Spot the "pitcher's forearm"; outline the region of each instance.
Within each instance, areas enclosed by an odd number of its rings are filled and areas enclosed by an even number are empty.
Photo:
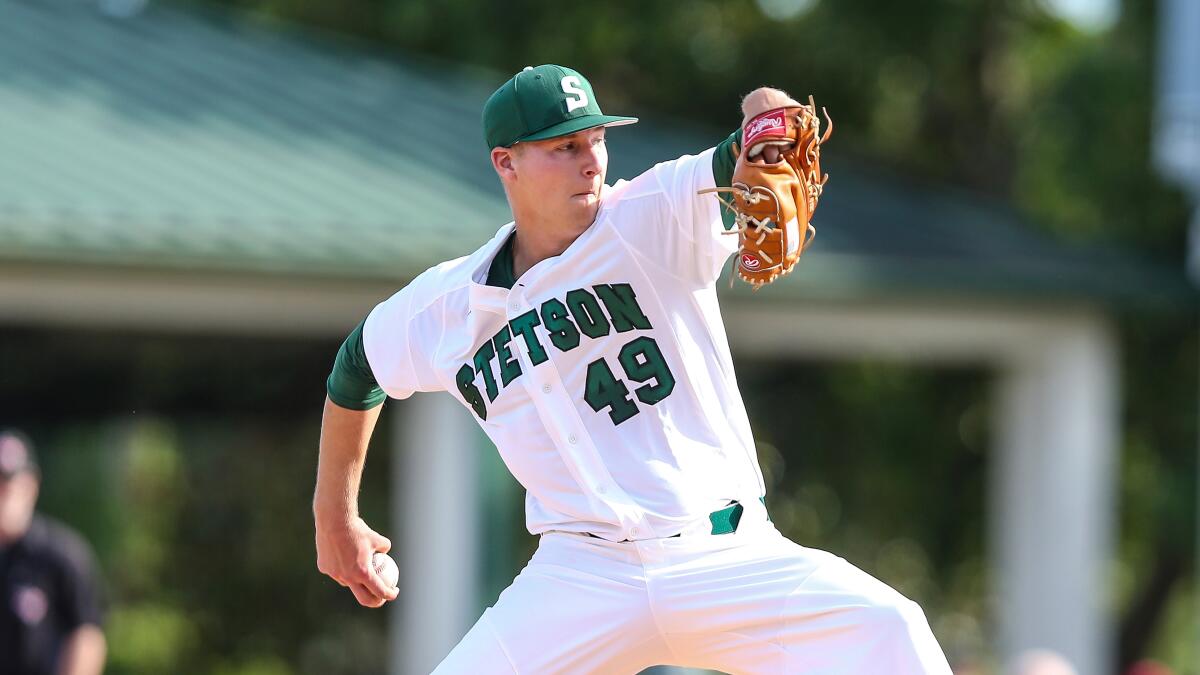
[[[357,498],[369,442],[380,413],[382,405],[363,411],[342,408],[327,398],[324,407],[319,453],[317,481],[314,497],[314,514],[317,518],[357,516]]]

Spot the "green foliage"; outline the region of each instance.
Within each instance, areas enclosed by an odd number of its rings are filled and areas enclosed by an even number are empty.
[[[197,636],[196,627],[181,608],[150,603],[131,602],[119,606],[112,612],[106,627],[106,634],[110,647],[108,670],[115,673],[181,672],[184,668],[180,657],[195,648]]]
[[[110,673],[227,673],[231,675],[274,675],[282,673],[374,674],[383,670],[384,613],[359,610],[350,595],[317,573],[313,551],[311,501],[317,432],[316,408],[297,424],[283,425],[231,415],[147,421],[121,426],[117,431],[93,428],[94,435],[111,443],[106,452],[118,475],[106,498],[117,506],[107,510],[117,520],[102,527],[119,533],[104,560],[113,609],[108,627],[111,647]],[[385,452],[372,458],[365,481],[362,510],[374,525],[386,531],[387,467]],[[67,506],[66,519],[77,523],[77,509]]]

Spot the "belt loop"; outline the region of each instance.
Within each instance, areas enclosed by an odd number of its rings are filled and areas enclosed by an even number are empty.
[[[743,515],[743,518],[748,518],[747,522],[753,522],[756,524],[760,522],[770,523],[771,519],[767,511],[766,506],[765,497],[757,497],[743,501],[746,511]]]

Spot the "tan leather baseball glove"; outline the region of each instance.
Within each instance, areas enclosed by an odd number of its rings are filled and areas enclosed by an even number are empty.
[[[730,188],[720,187],[702,192],[724,193],[731,199],[718,198],[735,212],[735,227],[727,233],[739,237],[739,251],[734,262],[738,275],[757,289],[790,272],[817,232],[810,221],[828,177],[820,171],[820,147],[830,136],[833,126],[827,112],[822,109],[828,124],[822,136],[815,104],[810,96],[808,105],[801,105],[779,90],[761,89],[750,94],[743,103],[742,148],[732,147],[737,159]]]

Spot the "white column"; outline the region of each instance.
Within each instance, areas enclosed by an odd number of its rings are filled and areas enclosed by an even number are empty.
[[[478,452],[474,422],[452,398],[444,394],[419,394],[399,404],[389,403],[394,408],[392,501],[393,517],[393,552],[401,570],[401,592],[390,614],[390,674],[430,673],[472,625],[479,610],[479,561],[480,521],[477,500]]]
[[[1001,655],[1007,662],[1026,649],[1049,648],[1068,658],[1081,674],[1112,672],[1112,623],[1107,604],[1106,566],[1112,554],[1115,459],[1117,454],[1118,376],[1114,343],[1109,327],[1101,321],[1081,319],[1058,325],[1031,337],[1007,364],[997,386],[995,467],[991,473],[990,538]]]

